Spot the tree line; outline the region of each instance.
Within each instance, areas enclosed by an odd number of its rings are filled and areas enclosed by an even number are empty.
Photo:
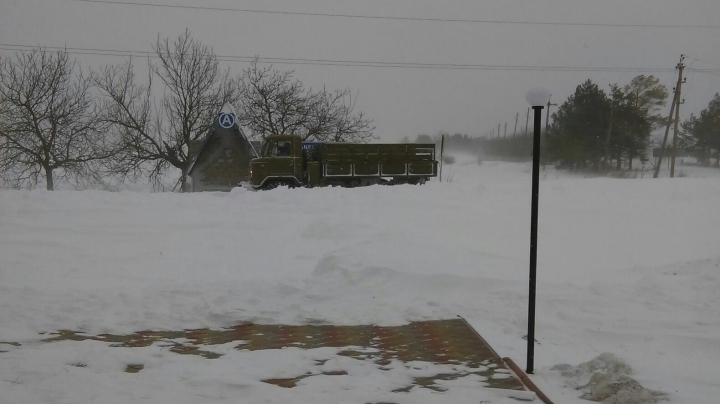
[[[613,83],[608,94],[589,80],[578,86],[575,91],[559,108],[553,115],[553,122],[546,136],[548,158],[562,167],[584,169],[599,169],[606,168],[614,162],[617,169],[622,169],[623,161],[627,161],[627,168],[632,169],[633,159],[648,160],[647,151],[650,144],[652,132],[667,122],[660,114],[661,107],[665,106],[668,95],[667,89],[653,76],[639,75],[623,87]]]
[[[666,106],[669,91],[653,76],[638,75],[628,84],[622,87],[614,83],[607,94],[589,79],[578,87],[553,115],[553,122],[546,137],[548,159],[555,162],[561,167],[599,170],[613,166],[618,170],[625,168],[633,170],[633,160],[648,161],[653,131],[671,123],[672,118],[663,116],[660,108]],[[716,158],[716,165],[720,165],[720,94],[716,94],[708,107],[697,116],[693,114],[680,125],[678,148],[686,155],[695,156],[702,164],[709,164],[711,158]]]
[[[670,117],[663,117],[661,109],[667,105],[668,89],[653,75],[639,75],[623,86],[612,84],[607,92],[589,80],[577,86],[575,91],[552,115],[552,123],[541,137],[541,158],[544,163],[554,163],[560,168],[593,170],[618,169],[633,170],[633,160],[648,161],[653,132],[669,123]],[[713,158],[715,166],[720,166],[720,93],[718,93],[704,110],[698,115],[693,114],[681,124],[678,146],[685,155],[695,156],[701,164],[710,165]],[[446,135],[446,149],[468,151],[483,157],[490,157],[513,161],[530,159],[532,155],[532,134],[525,133],[514,137],[476,138],[461,134]],[[435,136],[419,135],[416,140],[439,143],[442,133]]]
[[[374,138],[372,121],[362,112],[355,112],[355,99],[349,89],[334,90],[306,88],[291,72],[260,66],[257,59],[236,76],[231,76],[210,47],[199,42],[187,30],[174,40],[159,38],[153,46],[153,57],[147,60],[147,76],[137,74],[134,59],[93,70],[84,70],[64,50],[53,52],[38,48],[12,56],[0,55],[0,177],[5,187],[33,187],[44,180],[48,190],[54,189],[56,182],[63,181],[78,185],[100,183],[109,177],[122,181],[146,178],[157,183],[170,169],[178,169],[183,183],[194,156],[188,156],[188,145],[207,136],[221,108],[226,104],[234,105],[239,125],[248,130],[250,139],[260,140],[270,135],[294,134],[308,141],[336,141],[367,142]]]
[[[714,97],[710,102],[708,107],[701,111],[699,115],[691,114],[690,118],[682,123],[682,132],[680,138],[680,144],[682,148],[696,157],[701,164],[706,165],[710,165],[712,158],[715,158],[715,167],[720,167],[720,93],[716,93]]]

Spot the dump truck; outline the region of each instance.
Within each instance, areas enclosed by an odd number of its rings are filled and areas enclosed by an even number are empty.
[[[278,186],[301,187],[334,186],[352,187],[379,184],[424,184],[429,178],[437,176],[438,163],[435,159],[435,145],[411,143],[405,144],[367,144],[332,142],[303,142],[299,136],[289,135],[277,135],[266,137],[258,157],[250,161],[250,185],[256,189],[270,189]]]

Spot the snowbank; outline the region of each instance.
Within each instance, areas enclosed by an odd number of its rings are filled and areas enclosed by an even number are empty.
[[[453,181],[415,186],[303,189],[255,192],[239,189],[229,193],[189,194],[82,191],[0,191],[0,341],[22,343],[22,347],[0,344],[0,389],[19,402],[75,401],[123,402],[148,396],[157,402],[217,401],[241,395],[253,403],[271,395],[271,403],[292,401],[293,389],[277,393],[278,387],[257,385],[258,377],[280,373],[284,365],[266,371],[241,367],[235,353],[213,361],[172,357],[160,347],[129,349],[110,357],[100,342],[39,344],[42,334],[64,329],[94,333],[127,333],[145,329],[171,330],[232,325],[241,322],[304,324],[308,323],[396,325],[411,321],[464,316],[498,351],[522,364],[525,353],[530,187],[530,165],[500,163],[464,164],[452,164]],[[541,174],[536,369],[533,379],[556,403],[580,403],[579,395],[552,366],[559,363],[581,363],[607,351],[634,368],[633,378],[649,389],[666,392],[672,402],[714,403],[720,392],[716,376],[720,368],[712,354],[720,349],[720,252],[719,177],[643,180],[575,177],[549,169]],[[334,390],[320,377],[307,379],[306,397],[321,402],[333,402]],[[121,369],[143,357],[145,377],[130,379]],[[365,378],[357,395],[348,395],[347,402],[360,402],[361,392],[383,383]],[[452,400],[476,402],[471,384]],[[291,363],[311,351],[269,360]],[[242,363],[257,365],[257,358],[242,357]],[[430,402],[438,397],[431,395],[410,402]]]

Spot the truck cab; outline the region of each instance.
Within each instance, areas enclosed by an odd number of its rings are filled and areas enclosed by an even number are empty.
[[[303,160],[302,143],[300,137],[289,135],[268,136],[263,144],[258,158],[253,159],[250,164],[250,169],[251,185],[255,188],[268,187],[272,185],[284,185],[295,186],[300,185],[303,181]]]

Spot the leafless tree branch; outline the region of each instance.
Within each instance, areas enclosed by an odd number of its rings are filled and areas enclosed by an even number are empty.
[[[251,137],[257,139],[272,135],[282,135],[289,134],[301,136],[303,140],[318,141],[334,141],[367,142],[374,138],[372,122],[364,113],[354,113],[355,101],[349,89],[328,92],[324,87],[321,91],[306,90],[301,82],[293,77],[293,72],[281,72],[270,67],[260,67],[256,58],[249,68],[244,70],[239,80],[240,84],[239,117],[241,124],[250,130]]]
[[[60,173],[56,179],[69,182],[86,181],[97,171],[99,163],[114,154],[111,143],[106,136],[92,92],[91,81],[65,51],[49,52],[40,47],[27,53],[18,53],[13,57],[0,57],[0,142],[0,176],[5,184],[15,187],[34,186],[44,178],[48,190],[54,189],[56,173]]]
[[[132,59],[123,65],[106,67],[96,75],[95,83],[104,95],[103,105],[105,110],[104,120],[110,125],[112,132],[121,139],[122,148],[112,167],[113,172],[123,178],[129,176],[134,178],[147,175],[155,184],[169,168],[174,167],[180,170],[183,183],[192,160],[188,155],[188,144],[207,135],[211,128],[218,112],[226,103],[235,104],[238,100],[237,84],[229,75],[229,70],[222,70],[216,56],[211,48],[192,38],[188,30],[173,41],[159,38],[153,48],[159,61],[148,61],[149,77],[146,84],[137,84]]]

